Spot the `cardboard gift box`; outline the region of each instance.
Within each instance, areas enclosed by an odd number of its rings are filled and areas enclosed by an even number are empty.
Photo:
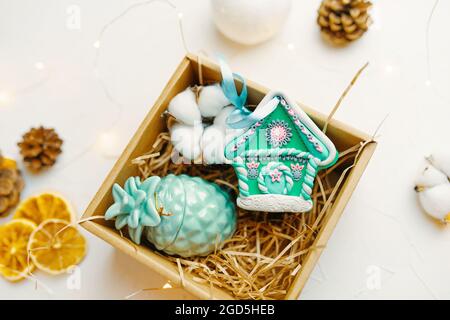
[[[163,255],[146,246],[130,246],[130,240],[124,238],[114,227],[113,223],[99,219],[88,221],[89,217],[103,215],[113,202],[111,190],[114,183],[123,184],[128,177],[139,175],[137,166],[131,165],[131,160],[145,153],[154,142],[159,133],[167,131],[165,119],[161,116],[174,96],[188,87],[199,83],[199,72],[204,82],[217,82],[221,80],[221,75],[219,66],[205,58],[201,58],[201,64],[198,56],[190,54],[184,57],[158,99],[138,129],[89,205],[83,217],[86,221],[82,223],[83,227],[94,234],[170,280],[174,285],[181,285],[181,280],[177,264],[169,260]],[[297,299],[316,263],[332,232],[368,163],[376,147],[374,141],[362,148],[351,170],[345,175],[345,179],[340,186],[332,206],[327,213],[320,229],[315,237],[313,246],[318,249],[310,250],[303,261],[302,269],[297,274],[285,297],[287,299]],[[369,136],[333,119],[328,126],[327,135],[333,142],[338,150],[345,150],[360,143],[371,140]],[[183,285],[186,290],[201,299],[233,299],[232,295],[224,290],[194,281],[193,276],[184,273]],[[248,103],[254,105],[260,102],[269,90],[251,81],[247,81],[248,91]],[[319,127],[323,126],[326,120],[325,116],[300,103],[299,105]]]

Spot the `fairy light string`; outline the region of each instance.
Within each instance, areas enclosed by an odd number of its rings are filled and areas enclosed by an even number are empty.
[[[118,135],[114,129],[121,119],[123,111],[125,106],[114,97],[106,82],[102,77],[99,71],[99,66],[101,62],[101,57],[102,47],[104,36],[109,32],[110,28],[132,12],[138,9],[158,2],[166,5],[175,11],[177,17],[177,21],[181,42],[186,53],[190,52],[187,45],[183,23],[183,13],[171,1],[165,0],[148,0],[135,3],[127,7],[120,13],[105,24],[101,29],[93,45],[95,50],[93,67],[93,71],[95,76],[99,82],[102,90],[107,99],[116,109],[116,113],[113,122],[98,133],[96,140],[90,143],[85,149],[63,164],[59,166],[59,170],[63,170],[75,161],[94,149],[97,149],[102,156],[106,158],[116,158],[120,151],[117,146],[118,142]]]
[[[106,84],[98,73],[98,67],[100,63],[101,53],[104,35],[108,32],[109,28],[134,10],[151,4],[155,2],[165,3],[176,12],[180,35],[183,47],[187,53],[189,52],[185,37],[183,26],[183,13],[179,11],[175,5],[169,1],[163,0],[150,0],[136,3],[128,7],[122,12],[103,26],[96,40],[93,45],[95,49],[94,64],[94,71],[108,100],[118,108],[117,118],[105,132],[110,132],[111,129],[115,127],[120,118],[123,107],[123,104],[117,101],[108,89]],[[9,91],[0,89],[0,105],[7,105],[13,102],[19,94],[27,93],[40,87],[46,83],[51,77],[51,73],[47,67],[43,62],[36,62],[34,67],[38,71],[45,72],[45,76],[41,79],[16,91]],[[429,36],[431,20],[440,0],[436,0],[433,6],[427,22],[426,41],[427,77],[427,85],[431,85],[431,55],[429,45]],[[75,224],[97,219],[103,219],[104,217],[99,215],[77,221]],[[366,142],[358,148],[355,162],[363,148],[374,141],[372,140]],[[67,162],[67,165],[78,157],[91,150],[95,145],[95,143],[89,146],[83,153]],[[142,289],[135,293],[126,297],[129,298],[144,291],[159,290],[151,288],[152,289]],[[288,44],[288,50],[295,50],[294,44]],[[37,284],[38,281],[30,272],[30,280],[35,280]],[[343,176],[351,169],[352,165],[344,171]],[[46,287],[41,281],[39,285]],[[327,123],[331,119],[332,115],[331,113]],[[48,288],[44,288],[48,291],[52,291]],[[200,69],[201,63],[198,64]],[[167,289],[172,287],[170,287],[162,288]],[[324,131],[327,131],[325,126]]]
[[[432,84],[431,77],[431,61],[430,42],[429,37],[432,19],[434,15],[436,9],[439,3],[439,0],[435,0],[435,1],[428,17],[426,27],[426,32],[425,37],[426,35],[425,43],[426,41],[426,54],[427,72],[427,76],[426,85],[430,85]]]
[[[9,89],[4,88],[0,88],[0,107],[6,107],[11,105],[15,102],[18,97],[34,91],[38,89],[44,85],[50,80],[52,73],[50,69],[42,62],[38,60],[34,65],[35,70],[43,74],[41,78],[29,84],[15,90],[13,88]]]
[[[115,134],[113,129],[116,127],[121,118],[124,107],[124,105],[117,100],[109,89],[107,84],[101,76],[98,70],[100,61],[103,39],[105,35],[111,27],[132,12],[140,8],[159,2],[165,4],[170,8],[174,10],[177,16],[177,24],[178,24],[181,41],[184,49],[187,54],[189,51],[185,36],[183,24],[183,14],[171,1],[165,0],[150,0],[146,1],[138,2],[127,7],[123,11],[113,18],[102,27],[93,46],[95,47],[94,66],[94,73],[101,85],[103,91],[107,99],[115,106],[117,110],[115,119],[110,126],[99,134],[97,141],[89,146],[88,151],[96,145],[100,148],[103,156],[114,158],[115,157],[114,150],[117,149],[117,134]]]
[[[93,46],[96,49],[94,59],[94,73],[97,77],[107,98],[117,109],[117,114],[116,118],[107,130],[101,132],[100,137],[106,134],[111,135],[112,130],[117,124],[120,119],[123,107],[121,103],[116,100],[109,90],[105,82],[98,72],[98,66],[100,62],[102,43],[103,36],[106,34],[110,27],[123,18],[133,10],[158,2],[166,4],[176,12],[181,41],[184,49],[189,54],[189,50],[186,41],[183,24],[183,15],[173,3],[167,0],[149,0],[132,4],[124,10],[118,15],[103,26]],[[12,91],[0,88],[0,106],[9,105],[14,102],[16,97],[20,94],[24,94],[39,88],[43,85],[50,79],[51,73],[44,62],[39,61],[34,64],[35,69],[40,72],[45,72],[45,76],[37,81],[20,89]],[[24,278],[35,282],[35,288],[42,287],[50,294],[54,292],[42,281],[37,279],[30,269],[29,271],[23,274]],[[99,141],[92,143],[84,150],[69,160],[59,166],[58,170],[63,170],[75,160],[81,157],[92,150]],[[99,219],[104,219],[104,215],[98,215],[76,221],[76,222],[68,224],[56,233],[54,237],[56,237],[67,228],[73,226],[89,221]],[[171,283],[167,283],[161,288],[142,289],[126,297],[128,299],[135,295],[145,291],[174,289],[178,287],[172,287]],[[32,249],[27,254],[27,265],[31,265],[30,256]],[[47,248],[35,248],[34,250],[49,249]],[[132,246],[137,250],[136,246],[132,242]],[[3,269],[7,266],[1,266]],[[128,239],[122,235],[123,238]]]
[[[186,53],[189,53],[188,47],[186,41],[183,24],[183,14],[171,1],[165,0],[148,0],[133,4],[129,6],[103,26],[100,31],[96,40],[93,45],[95,49],[94,64],[94,73],[100,82],[101,82],[102,88],[108,100],[116,106],[120,111],[116,120],[111,127],[115,126],[120,118],[120,114],[122,110],[123,105],[115,99],[109,90],[106,84],[100,75],[98,68],[100,61],[102,45],[104,36],[112,26],[128,15],[128,14],[137,9],[143,7],[159,2],[167,5],[176,12],[180,36],[182,44]]]

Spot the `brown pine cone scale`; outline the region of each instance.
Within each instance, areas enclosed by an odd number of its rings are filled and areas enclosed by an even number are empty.
[[[341,45],[358,39],[367,31],[371,21],[368,11],[372,5],[370,1],[364,0],[323,0],[319,9],[317,21],[321,29],[321,33],[326,39],[335,44]]]
[[[20,199],[20,193],[24,187],[24,181],[19,170],[17,169],[15,161],[9,159],[5,159],[0,156],[0,217],[7,215],[10,211],[13,208],[17,205]]]
[[[33,128],[23,135],[23,140],[17,144],[20,148],[20,152],[27,167],[34,172],[38,172],[46,168],[50,167],[55,163],[57,158],[62,151],[61,148],[63,141],[58,135],[54,129],[45,128],[41,126],[37,128]]]

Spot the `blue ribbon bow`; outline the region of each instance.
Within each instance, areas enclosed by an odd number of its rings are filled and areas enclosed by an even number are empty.
[[[228,126],[234,129],[248,128],[249,127],[260,119],[254,116],[252,112],[245,107],[246,100],[248,95],[246,81],[243,77],[236,73],[233,73],[222,57],[219,57],[219,62],[222,75],[222,81],[221,86],[224,94],[230,102],[237,108],[229,114],[226,122]],[[242,89],[240,95],[238,94],[234,78],[236,78],[242,82]]]

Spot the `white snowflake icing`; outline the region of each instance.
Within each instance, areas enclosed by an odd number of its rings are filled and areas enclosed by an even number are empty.
[[[292,134],[292,130],[286,122],[282,120],[274,120],[269,123],[266,132],[266,138],[268,143],[273,147],[277,148],[287,144],[291,140]]]

